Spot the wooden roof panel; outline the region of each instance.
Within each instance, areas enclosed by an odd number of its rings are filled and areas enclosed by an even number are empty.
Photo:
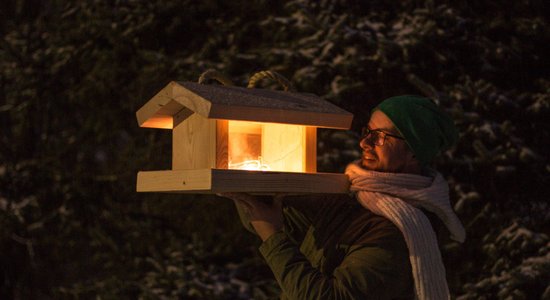
[[[206,118],[250,121],[284,123],[333,128],[348,129],[351,125],[353,115],[335,105],[312,94],[290,92],[262,89],[252,89],[239,87],[216,85],[205,85],[192,82],[171,82],[137,112],[139,125],[146,124],[148,119],[161,116],[165,117],[167,113],[173,116],[185,108]],[[181,117],[178,122],[182,121]]]
[[[338,113],[349,114],[349,113],[333,104],[313,94],[289,92],[273,90],[250,88],[216,85],[205,85],[192,82],[177,82],[181,85],[214,104],[226,105],[247,106],[275,109],[305,111],[327,113]]]

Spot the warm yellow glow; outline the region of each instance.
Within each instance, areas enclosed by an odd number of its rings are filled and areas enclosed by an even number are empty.
[[[260,159],[256,160],[248,160],[238,163],[229,163],[229,169],[254,170],[268,171],[272,169],[266,164],[263,164],[260,156]]]
[[[306,131],[305,126],[295,125],[239,121],[228,121],[228,135],[229,169],[264,170],[295,172],[305,172],[305,135]]]
[[[170,116],[155,116],[146,120],[144,123],[140,124],[140,127],[149,128],[171,129],[173,128],[173,118]]]

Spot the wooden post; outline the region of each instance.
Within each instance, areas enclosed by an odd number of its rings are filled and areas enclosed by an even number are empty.
[[[305,172],[310,173],[317,173],[317,128],[312,126],[306,126],[305,143],[305,149],[304,153],[305,157],[304,162],[305,160]]]
[[[227,120],[216,120],[216,168],[221,169],[228,169],[228,122]]]
[[[195,113],[173,129],[173,146],[172,169],[177,170],[212,168],[216,168],[216,120],[204,118],[200,115]]]

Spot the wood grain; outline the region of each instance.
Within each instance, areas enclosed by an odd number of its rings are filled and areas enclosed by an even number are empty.
[[[277,171],[300,172],[305,172],[305,162],[304,158],[305,154],[306,127],[297,125],[281,124],[265,123],[262,127],[262,159],[264,163],[270,166],[271,170]]]
[[[172,92],[177,83],[171,82],[166,87],[161,90],[136,112],[136,118],[140,127],[155,128],[169,129],[173,128],[173,116],[186,108],[183,104],[177,102],[173,98]]]
[[[305,165],[305,172],[312,173],[317,172],[317,128],[312,126],[307,126],[305,130],[306,130],[305,139],[305,149],[304,153],[305,159],[304,157]]]
[[[179,192],[186,191],[207,192],[211,190],[211,173],[209,169],[200,169],[196,170],[181,170],[159,171],[139,171],[137,177],[137,192]]]
[[[329,173],[310,173],[274,172],[216,169],[200,169],[196,170],[189,170],[143,171],[138,173],[137,182],[137,192],[163,192],[208,194],[212,193],[233,192],[242,192],[260,194],[285,193],[349,193],[349,182],[346,175]]]
[[[221,169],[227,169],[228,167],[228,121],[226,120],[216,120],[216,168]]]
[[[212,168],[216,168],[216,120],[207,119],[197,114],[194,114],[188,118],[173,129],[173,137],[172,170],[178,170],[191,169]]]

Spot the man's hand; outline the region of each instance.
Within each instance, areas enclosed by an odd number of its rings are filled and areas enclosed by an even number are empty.
[[[274,196],[272,204],[268,204],[251,195],[244,193],[223,193],[218,195],[224,197],[234,200],[235,204],[242,207],[249,218],[251,224],[254,228],[256,232],[263,241],[267,240],[271,235],[283,229],[282,199],[285,195],[280,195]]]

